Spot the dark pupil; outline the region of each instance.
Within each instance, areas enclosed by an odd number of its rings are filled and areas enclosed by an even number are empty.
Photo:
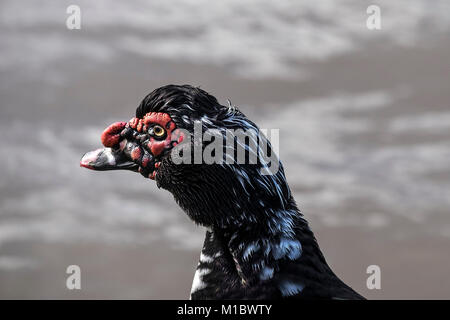
[[[163,132],[161,127],[156,126],[154,129],[154,133],[157,135],[161,135],[162,133]]]

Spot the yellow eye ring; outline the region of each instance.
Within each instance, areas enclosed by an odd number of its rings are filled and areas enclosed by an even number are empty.
[[[165,129],[158,125],[155,125],[153,128],[153,134],[157,137],[163,137],[165,134]]]

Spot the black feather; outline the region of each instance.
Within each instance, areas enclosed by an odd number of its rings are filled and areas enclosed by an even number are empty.
[[[179,205],[194,222],[208,228],[200,262],[197,270],[201,280],[193,290],[192,299],[260,299],[275,298],[362,299],[364,298],[342,282],[330,269],[307,222],[294,201],[281,164],[277,173],[272,175],[262,175],[261,170],[265,165],[260,153],[246,141],[247,157],[256,152],[258,159],[257,164],[239,164],[235,162],[228,164],[185,164],[175,165],[170,157],[164,158],[156,179],[158,186],[171,192]],[[141,118],[148,112],[167,112],[179,128],[193,131],[195,121],[201,121],[203,130],[216,129],[222,132],[228,129],[254,130],[259,136],[259,128],[235,107],[221,105],[216,98],[201,89],[186,85],[169,85],[157,89],[145,97],[136,111],[136,117]],[[266,140],[268,147],[267,153],[271,153],[270,142]]]

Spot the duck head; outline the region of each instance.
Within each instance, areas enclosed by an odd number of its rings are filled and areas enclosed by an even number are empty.
[[[156,181],[158,187],[168,190],[174,195],[176,201],[194,222],[209,227],[225,227],[234,226],[244,223],[257,223],[265,219],[263,207],[285,207],[290,200],[290,192],[285,179],[283,169],[277,158],[272,159],[280,169],[270,175],[261,175],[261,169],[267,161],[260,159],[268,153],[273,155],[270,142],[263,135],[259,135],[259,128],[235,107],[221,105],[216,98],[201,89],[186,85],[169,85],[157,89],[145,97],[138,107],[135,116],[129,122],[116,122],[107,127],[101,136],[102,148],[86,153],[81,160],[80,165],[86,168],[99,171],[114,170],[127,170],[139,173],[145,177]],[[196,157],[195,153],[199,146],[203,155],[214,140],[225,138],[229,130],[253,130],[258,139],[264,139],[265,151],[250,142],[251,138],[244,141],[244,159],[249,159],[252,153],[258,161],[251,163],[239,163],[233,158],[231,162],[225,159],[221,162],[195,161]],[[210,129],[219,133],[219,137],[198,141],[195,132],[199,128],[201,136]],[[174,155],[188,156],[191,161],[177,162]],[[235,146],[239,145],[233,136],[231,147],[233,156]],[[225,150],[231,146],[225,142],[222,150],[225,157],[229,155]],[[213,152],[216,156],[220,150],[216,148]]]

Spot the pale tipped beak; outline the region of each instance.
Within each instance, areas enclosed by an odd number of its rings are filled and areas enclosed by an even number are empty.
[[[125,170],[138,171],[138,165],[126,158],[122,151],[109,148],[101,148],[96,150],[88,152],[83,156],[80,162],[80,166],[90,169],[99,171],[114,170]]]

